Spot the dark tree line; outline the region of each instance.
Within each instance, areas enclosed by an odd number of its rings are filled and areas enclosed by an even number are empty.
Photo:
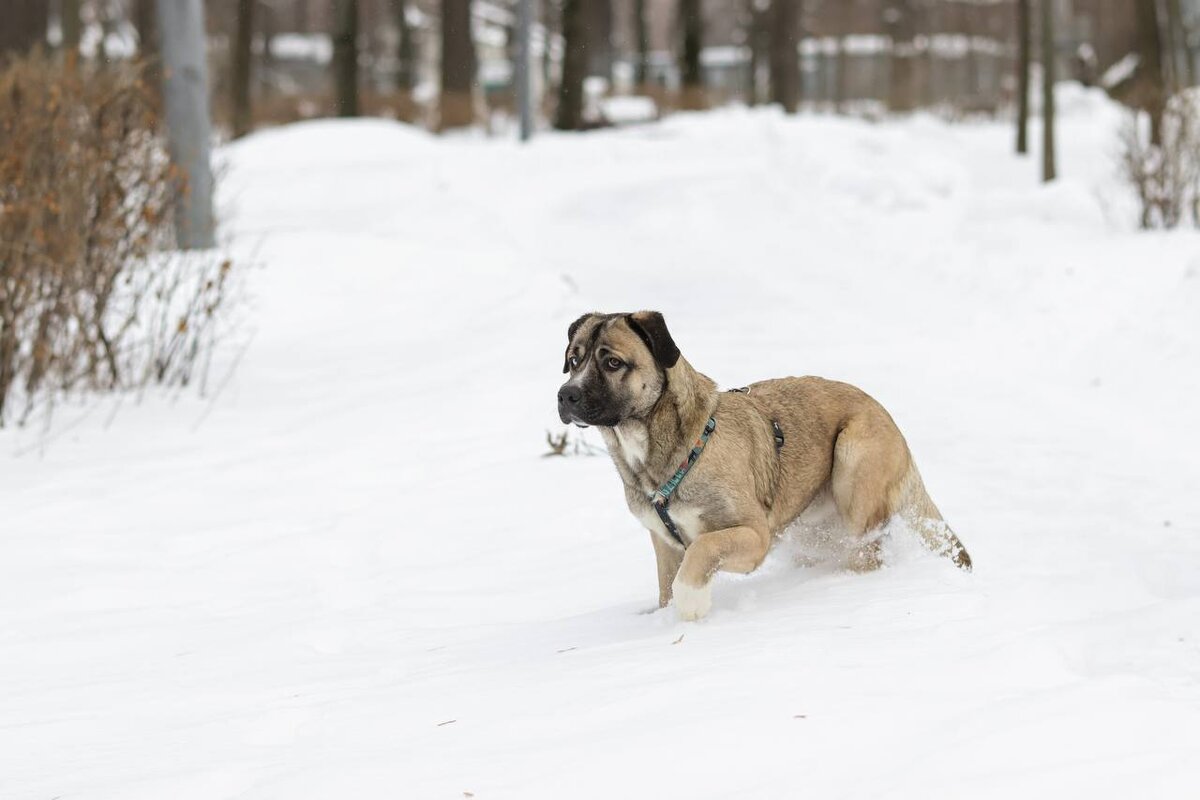
[[[734,90],[752,104],[766,99],[793,114],[804,105],[845,110],[862,97],[878,98],[895,114],[956,99],[946,91],[969,92],[1000,63],[1016,62],[1017,151],[1029,151],[1030,63],[1041,62],[1044,75],[1073,68],[1074,31],[1088,29],[1102,57],[1094,69],[1102,70],[1118,56],[1134,49],[1142,61],[1130,102],[1149,111],[1157,138],[1163,107],[1173,90],[1194,81],[1195,56],[1181,0],[1072,0],[1069,13],[1090,15],[1091,23],[1083,28],[1064,18],[1055,32],[1054,0],[1000,0],[984,4],[952,0],[746,0],[722,6],[697,0],[635,0],[618,7],[610,0],[538,0],[535,16],[557,46],[544,50],[543,82],[551,99],[546,108],[555,127],[573,131],[590,125],[583,88],[589,74],[609,77],[618,55],[631,66],[633,88],[671,107],[699,109],[730,95],[728,77],[718,91],[708,82],[722,66],[705,65],[705,48],[728,45],[731,28],[748,53]],[[222,70],[221,101],[236,137],[252,129],[262,89],[272,79],[270,34],[276,30],[326,32],[334,48],[328,75],[334,113],[351,116],[377,108],[384,93],[410,98],[424,74],[440,88],[431,121],[441,130],[477,123],[484,105],[472,16],[495,26],[495,13],[515,0],[490,0],[486,9],[467,0],[205,0],[221,10],[212,24],[228,44],[228,71]],[[73,50],[80,38],[79,7],[97,8],[93,0],[6,0],[0,50],[18,51],[44,41],[54,8],[62,9],[65,50]],[[124,0],[155,86],[158,65],[154,0]],[[931,44],[939,36],[954,36],[967,45],[953,65]],[[885,45],[875,56],[847,46],[847,36],[861,35]],[[395,76],[382,83],[377,69],[386,25],[387,59]],[[442,51],[434,75],[422,68],[422,46]],[[979,41],[1012,48],[1015,58],[979,50]],[[505,102],[494,85],[487,87],[488,103]],[[991,91],[991,108],[1007,100]],[[659,55],[673,53],[673,72]],[[1052,116],[1052,94],[1042,100]]]

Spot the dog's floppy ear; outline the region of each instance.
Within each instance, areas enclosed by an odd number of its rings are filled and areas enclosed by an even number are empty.
[[[571,324],[568,329],[568,342],[570,342],[574,337],[579,328],[585,321],[594,316],[596,316],[596,312],[590,312],[582,315]]]
[[[655,311],[642,311],[627,315],[626,320],[630,327],[644,342],[657,363],[666,370],[673,367],[677,362],[681,354],[668,330],[662,314]]]
[[[563,373],[567,373],[570,371],[569,364],[569,355],[570,345],[581,325],[587,320],[596,315],[594,311],[582,315],[571,324],[568,329],[568,339],[567,352],[564,356],[564,360]]]

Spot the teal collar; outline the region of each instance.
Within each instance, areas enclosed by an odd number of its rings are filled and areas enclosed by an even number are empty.
[[[717,426],[715,417],[710,417],[702,433],[688,454],[685,460],[670,479],[648,497],[666,528],[671,535],[681,546],[687,547],[681,534],[668,513],[667,508],[672,496],[703,451],[709,438]]]

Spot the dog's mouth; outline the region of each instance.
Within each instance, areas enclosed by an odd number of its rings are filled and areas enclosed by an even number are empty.
[[[589,414],[583,413],[583,414],[570,411],[560,411],[560,419],[564,424],[573,425],[579,428],[584,429],[591,427],[612,427],[618,424],[620,420],[604,418],[598,415]]]

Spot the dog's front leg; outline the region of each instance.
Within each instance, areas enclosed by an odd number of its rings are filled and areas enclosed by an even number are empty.
[[[748,526],[739,526],[703,534],[690,544],[685,553],[672,585],[673,598],[680,617],[685,620],[695,620],[704,617],[711,608],[711,579],[718,570],[747,573],[758,567],[766,556],[770,543],[770,534]]]
[[[672,584],[680,568],[683,557],[683,549],[666,542],[656,533],[649,531],[656,555],[659,591],[659,607],[664,608],[669,604],[672,598]]]

